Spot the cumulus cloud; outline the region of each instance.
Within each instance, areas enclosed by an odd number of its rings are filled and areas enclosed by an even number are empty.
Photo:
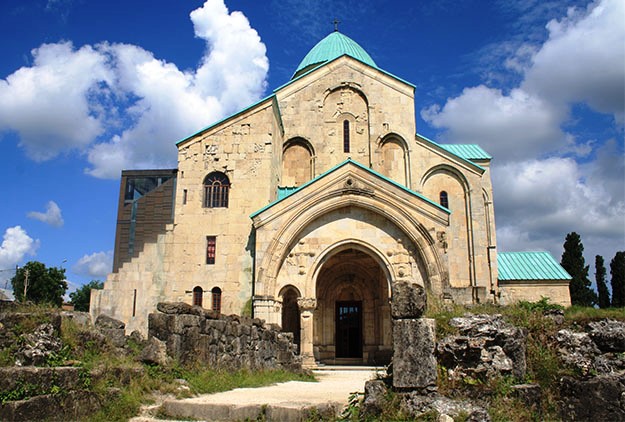
[[[573,104],[584,103],[597,111],[613,115],[617,123],[623,124],[625,81],[625,49],[613,47],[622,44],[625,37],[625,26],[621,23],[625,12],[625,3],[619,0],[602,0],[590,4],[585,11],[571,7],[566,18],[551,20],[546,26],[549,32],[548,39],[541,45],[533,48],[525,45],[505,61],[504,66],[523,73],[523,83],[507,92],[482,85],[466,89],[457,97],[448,99],[442,107],[435,104],[422,110],[421,115],[431,126],[444,130],[441,139],[452,142],[481,144],[500,161],[515,160],[556,153],[589,154],[587,148],[580,149],[572,135],[561,129],[570,117],[570,109]]]
[[[49,201],[46,206],[46,211],[42,212],[32,211],[27,214],[28,217],[38,220],[55,227],[62,227],[64,223],[61,210],[57,204],[53,201]]]
[[[501,250],[532,250],[549,248],[554,256],[559,257],[565,234],[574,230],[581,235],[587,250],[607,257],[622,249],[625,241],[625,194],[622,187],[622,181],[625,176],[622,163],[607,169],[603,168],[605,161],[599,160],[582,166],[571,158],[552,157],[544,160],[539,159],[508,163],[502,166],[494,166],[493,170],[498,242]],[[597,177],[597,172],[614,171],[608,178]],[[620,179],[620,190],[612,191]]]
[[[584,102],[597,111],[614,115],[616,121],[623,125],[625,104],[625,50],[623,44],[625,37],[625,3],[621,0],[603,0],[591,3],[586,11],[571,7],[566,17],[560,20],[551,20],[547,25],[549,37],[542,47],[533,57],[532,64],[527,72],[523,87],[529,91],[555,102],[570,103]]]
[[[39,247],[41,241],[32,239],[22,227],[18,225],[6,229],[3,237],[3,241],[0,247],[0,269],[9,269],[14,267],[22,261],[26,255],[34,255]]]
[[[19,135],[20,143],[30,158],[39,161],[51,159],[63,152],[75,150],[85,153],[90,166],[86,172],[100,178],[117,178],[122,168],[142,168],[174,166],[176,162],[175,142],[183,135],[192,133],[258,99],[265,90],[268,65],[265,45],[241,12],[229,12],[222,0],[207,0],[204,5],[190,13],[196,36],[206,41],[206,50],[197,69],[182,72],[176,65],[157,58],[150,52],[134,45],[101,43],[76,49],[70,42],[43,45],[32,51],[34,62],[32,66],[22,68],[0,81],[0,131],[13,131]]]
[[[520,89],[514,89],[507,95],[500,90],[481,86],[466,88],[459,97],[449,99],[441,109],[437,104],[421,111],[422,117],[434,127],[447,129],[440,139],[455,143],[476,143],[481,145],[492,155],[498,159],[519,159],[533,157],[545,150],[546,146],[551,149],[564,148],[567,144],[567,135],[563,133],[559,126],[566,111]]]
[[[584,9],[570,7],[565,17],[550,20],[546,26],[548,34],[545,41],[537,45],[524,44],[500,64],[503,68],[521,75],[519,82],[506,91],[482,85],[464,89],[460,95],[448,99],[444,105],[433,105],[421,110],[422,117],[434,127],[442,130],[441,140],[457,143],[479,143],[494,156],[492,175],[497,221],[498,244],[501,250],[527,250],[548,248],[554,256],[559,257],[564,237],[570,230],[580,233],[587,250],[610,257],[625,244],[625,193],[623,186],[625,171],[623,143],[614,139],[588,139],[573,135],[575,120],[574,104],[583,104],[598,112],[614,116],[616,130],[622,130],[625,101],[625,49],[619,48],[625,39],[625,3],[620,0],[597,0]]]
[[[72,272],[80,275],[98,278],[104,278],[112,271],[113,255],[113,251],[108,251],[104,252],[96,252],[90,255],[85,255],[81,258],[78,261],[72,268]]]

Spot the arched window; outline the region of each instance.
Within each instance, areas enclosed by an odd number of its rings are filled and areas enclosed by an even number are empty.
[[[204,180],[204,207],[209,208],[228,208],[228,200],[230,184],[228,177],[224,174],[220,172],[212,172]]]
[[[448,209],[449,209],[448,195],[446,191],[441,191],[440,194],[440,205]]]
[[[350,132],[349,121],[344,119],[343,124],[343,144],[345,154],[350,152]]]
[[[203,289],[199,286],[196,286],[193,290],[193,305],[196,306],[202,306],[203,293]]]
[[[217,312],[220,313],[221,311],[221,290],[219,287],[215,287],[211,290],[212,296],[212,310]]]

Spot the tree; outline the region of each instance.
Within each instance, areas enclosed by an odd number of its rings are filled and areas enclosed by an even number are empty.
[[[610,264],[611,281],[612,291],[612,306],[617,307],[625,307],[625,251],[618,251],[615,255]]]
[[[597,297],[595,293],[591,288],[591,283],[588,277],[589,266],[585,266],[583,254],[583,247],[580,236],[576,232],[572,232],[566,235],[564,246],[564,250],[561,261],[562,267],[571,275],[572,279],[569,286],[572,305],[589,306],[593,306],[597,301]]]
[[[103,282],[98,280],[92,280],[92,281],[84,285],[79,288],[77,288],[75,292],[70,293],[70,301],[74,307],[74,310],[78,311],[89,312],[91,289],[103,289]]]
[[[609,291],[607,287],[606,280],[606,270],[603,257],[599,255],[596,255],[595,260],[595,278],[597,286],[598,296],[598,303],[599,307],[603,309],[610,307],[610,300]]]
[[[45,264],[35,261],[30,261],[16,271],[15,275],[11,281],[15,297],[17,301],[31,301],[37,303],[48,303],[61,307],[63,300],[63,296],[67,289],[67,282],[65,279],[65,269],[54,267],[46,268]]]

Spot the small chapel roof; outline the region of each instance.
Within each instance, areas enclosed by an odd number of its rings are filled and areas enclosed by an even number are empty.
[[[497,254],[498,274],[498,279],[502,281],[523,280],[570,280],[571,276],[566,271],[548,252],[500,252]]]
[[[294,79],[317,65],[331,61],[343,55],[348,55],[374,68],[378,68],[376,64],[369,54],[357,43],[350,38],[336,30],[335,30],[316,44],[308,53],[300,63],[297,68],[292,78]]]

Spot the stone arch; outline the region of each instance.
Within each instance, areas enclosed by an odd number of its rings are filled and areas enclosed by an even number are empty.
[[[409,156],[409,150],[408,145],[404,138],[398,134],[394,133],[390,133],[379,139],[376,150],[377,163],[377,167],[383,175],[407,187],[410,185]]]
[[[359,87],[352,84],[341,84],[324,91],[322,100],[323,120],[323,151],[332,151],[331,155],[325,153],[323,159],[328,161],[319,164],[324,168],[330,168],[350,157],[367,164],[371,162],[371,148],[369,140],[369,103],[365,94]],[[349,148],[344,148],[346,134],[344,124],[347,120],[349,128]]]
[[[282,159],[282,173],[281,186],[288,187],[293,187],[300,186],[310,180],[311,180],[314,174],[314,159],[315,155],[313,146],[309,141],[301,137],[295,137],[286,141],[283,146]]]
[[[323,251],[313,265],[312,277],[316,283],[314,295],[316,303],[313,332],[315,355],[315,359],[328,363],[354,363],[354,359],[366,363],[379,365],[389,363],[391,351],[390,300],[390,287],[393,277],[389,267],[388,257],[373,245],[354,239],[345,239],[330,246]]]
[[[443,283],[446,277],[442,260],[434,246],[435,242],[428,230],[411,215],[401,207],[378,198],[355,195],[339,195],[335,196],[328,194],[316,201],[309,202],[307,206],[302,208],[296,217],[283,226],[274,236],[268,247],[260,265],[257,281],[261,284],[264,294],[272,295],[277,291],[276,284],[278,274],[289,253],[304,229],[323,215],[342,208],[355,207],[367,210],[384,218],[391,222],[405,237],[414,251],[415,259],[418,259],[424,270],[423,276],[426,287],[438,295],[442,293]],[[306,276],[305,288],[303,292],[305,298],[312,294],[313,281],[309,272]],[[379,251],[378,256],[385,255]]]
[[[449,247],[447,254],[449,266],[450,287],[465,288],[472,286],[474,282],[473,254],[472,215],[470,189],[467,179],[460,171],[448,165],[439,165],[431,168],[424,175],[421,181],[421,191],[429,198],[439,203],[443,191],[448,202],[447,208],[451,211],[448,232],[446,236]]]

